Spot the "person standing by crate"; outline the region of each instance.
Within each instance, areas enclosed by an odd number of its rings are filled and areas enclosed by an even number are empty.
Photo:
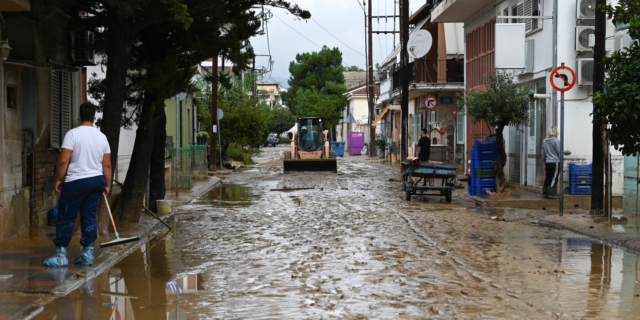
[[[417,155],[420,160],[420,161],[425,162],[429,161],[430,155],[430,150],[431,142],[428,136],[427,137],[427,132],[428,132],[426,128],[422,128],[420,133],[421,137],[418,142],[417,153]]]
[[[556,126],[551,126],[548,132],[548,137],[544,139],[542,146],[542,156],[545,163],[545,179],[542,190],[543,198],[550,199],[558,199],[556,187],[559,179],[560,169],[560,165],[561,149],[558,130]],[[567,150],[563,152],[566,155],[570,155],[571,151]]]

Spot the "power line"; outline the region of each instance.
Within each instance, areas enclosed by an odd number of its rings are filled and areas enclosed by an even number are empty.
[[[353,48],[348,45],[339,39],[331,33],[316,21],[314,20],[316,19],[311,18],[314,22],[330,35],[345,46],[358,54],[366,57],[365,55]]]
[[[322,48],[323,47],[319,45],[312,41],[301,33],[296,30],[281,19],[274,14],[273,17],[277,18],[279,20],[291,29],[297,33],[311,43],[315,45],[320,48]]]

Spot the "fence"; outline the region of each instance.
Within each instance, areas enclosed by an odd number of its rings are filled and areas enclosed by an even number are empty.
[[[206,171],[208,166],[206,145],[195,145],[187,148],[179,148],[178,157],[176,157],[176,148],[169,149],[171,156],[170,177],[169,177],[171,189],[175,189],[176,185],[181,189],[190,189],[192,186],[192,179],[195,171]]]

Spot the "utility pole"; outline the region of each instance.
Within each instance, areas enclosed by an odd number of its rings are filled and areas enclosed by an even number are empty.
[[[367,85],[368,95],[368,104],[369,124],[371,124],[374,119],[374,95],[373,64],[372,36],[373,32],[372,25],[372,6],[373,0],[369,0],[368,13],[368,64],[368,81]],[[376,157],[375,131],[375,127],[368,126],[370,131],[369,138],[369,153],[371,157]]]
[[[591,211],[592,214],[602,214],[604,211],[603,199],[604,201],[604,158],[605,154],[604,150],[605,146],[604,142],[605,124],[600,117],[593,117],[592,140],[592,178]],[[606,18],[606,12],[600,8],[606,4],[606,0],[596,0],[595,23],[595,46],[593,50],[594,66],[593,90],[595,92],[602,92],[605,73],[602,61],[605,56]]]
[[[408,58],[407,46],[409,35],[409,0],[400,0],[400,30],[401,48],[400,52],[401,60],[401,87],[402,85],[401,101],[401,162],[408,156],[407,143],[407,132],[408,110],[409,86],[409,81],[410,77],[409,73]]]
[[[218,55],[217,53],[213,59],[212,57],[212,87],[211,92],[210,115],[210,137],[209,141],[210,145],[209,156],[209,171],[216,171],[216,162],[217,137],[217,133],[219,129],[217,125],[218,99]]]

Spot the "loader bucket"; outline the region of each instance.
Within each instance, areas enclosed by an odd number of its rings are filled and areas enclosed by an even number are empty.
[[[297,171],[322,171],[337,172],[337,159],[288,159],[284,161],[284,173],[287,173]]]

